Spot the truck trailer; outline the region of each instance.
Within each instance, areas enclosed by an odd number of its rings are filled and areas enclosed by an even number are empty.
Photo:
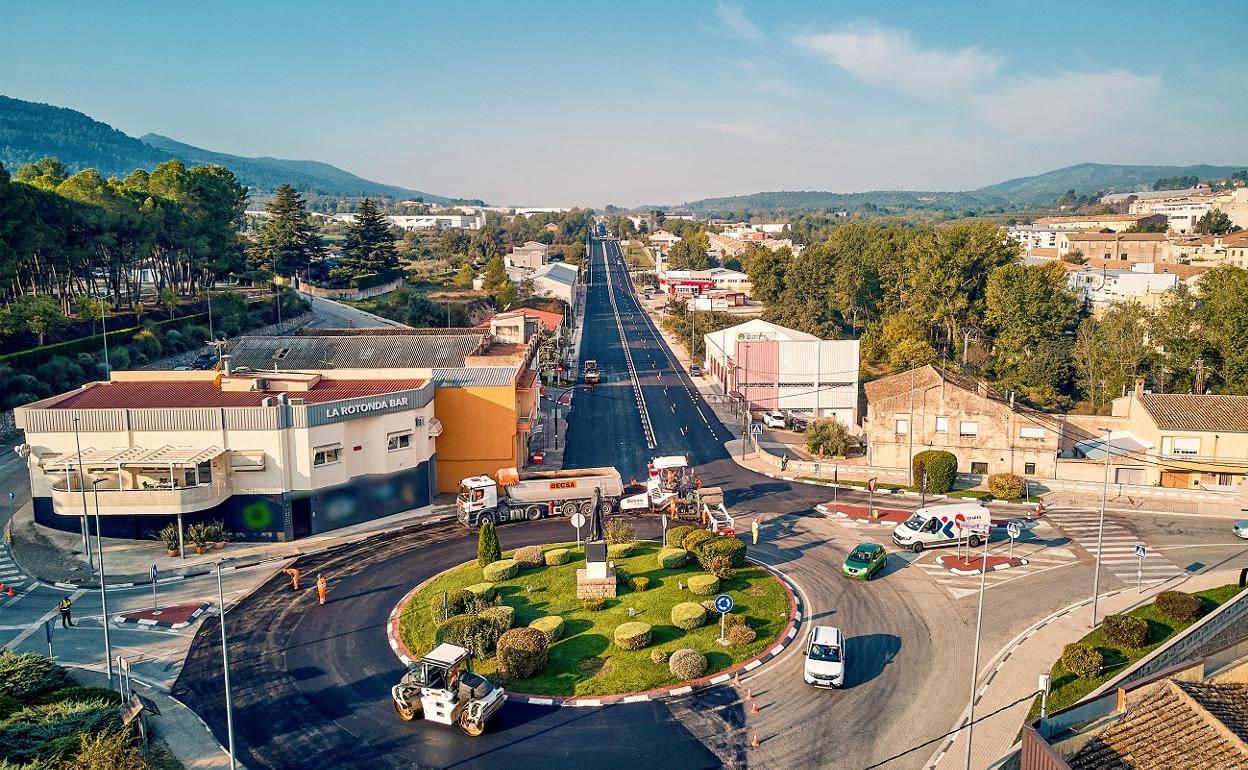
[[[619,472],[611,467],[569,470],[536,471],[521,477],[515,468],[499,469],[497,482],[487,474],[462,479],[457,501],[458,520],[468,527],[479,527],[488,520],[497,523],[520,520],[536,520],[552,515],[568,516],[580,512],[588,516],[592,511],[595,490],[601,490],[601,510],[605,516],[615,510],[624,488]]]

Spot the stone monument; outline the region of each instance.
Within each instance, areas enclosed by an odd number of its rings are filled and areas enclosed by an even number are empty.
[[[594,494],[589,533],[585,544],[586,566],[577,570],[577,598],[613,598],[617,596],[617,585],[615,571],[607,562],[607,548],[602,511],[601,488],[596,488]]]

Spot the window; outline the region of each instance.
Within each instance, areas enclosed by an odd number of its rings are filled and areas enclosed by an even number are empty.
[[[199,484],[210,484],[212,481],[212,466],[210,461],[206,461],[198,464],[197,468]]]
[[[903,418],[896,418],[896,434],[907,434],[909,431],[909,427],[908,420]]]
[[[1045,430],[1041,427],[1030,427],[1026,426],[1020,428],[1020,437],[1026,439],[1043,439],[1045,435]]]
[[[978,423],[974,421],[961,421],[959,425],[959,435],[963,437],[968,437],[977,436],[978,432]]]
[[[342,446],[338,445],[318,447],[314,450],[313,466],[320,466],[337,463],[341,461]]]
[[[1163,454],[1170,455],[1180,455],[1195,456],[1200,454],[1200,440],[1198,437],[1194,438],[1172,437],[1163,437],[1162,444],[1162,448]]]
[[[388,438],[388,451],[395,451],[409,448],[411,445],[411,432],[404,432],[402,433],[390,434]]]
[[[948,433],[948,417],[944,416],[937,416],[935,419],[935,433]]]
[[[1029,462],[1024,464],[1024,475],[1034,475],[1036,472],[1036,464],[1033,462]]]
[[[985,462],[971,462],[971,473],[974,474],[984,475],[988,473],[988,464]]]

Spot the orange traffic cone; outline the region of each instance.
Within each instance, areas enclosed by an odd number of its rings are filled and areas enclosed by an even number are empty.
[[[752,691],[752,689],[747,689],[746,700],[749,701],[753,700]]]
[[[758,705],[756,700],[751,702],[751,708],[749,712],[751,715],[755,715],[759,713]]]
[[[7,594],[10,598],[11,597],[15,595],[15,591],[13,586],[9,585],[7,590]]]
[[[5,593],[6,591],[6,584],[1,582],[0,583],[0,593]]]
[[[756,732],[753,736],[751,743],[752,748],[760,748],[760,742],[758,738]]]

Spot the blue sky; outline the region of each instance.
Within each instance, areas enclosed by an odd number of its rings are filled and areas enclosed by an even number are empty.
[[[78,109],[133,135],[153,132],[222,152],[324,160],[369,178],[443,194],[528,205],[665,203],[766,190],[968,189],[1084,161],[1116,163],[1248,163],[1248,85],[1248,2],[1214,0],[1186,10],[1182,4],[1137,2],[682,2],[576,3],[224,2],[7,2],[0,4],[0,94]]]

